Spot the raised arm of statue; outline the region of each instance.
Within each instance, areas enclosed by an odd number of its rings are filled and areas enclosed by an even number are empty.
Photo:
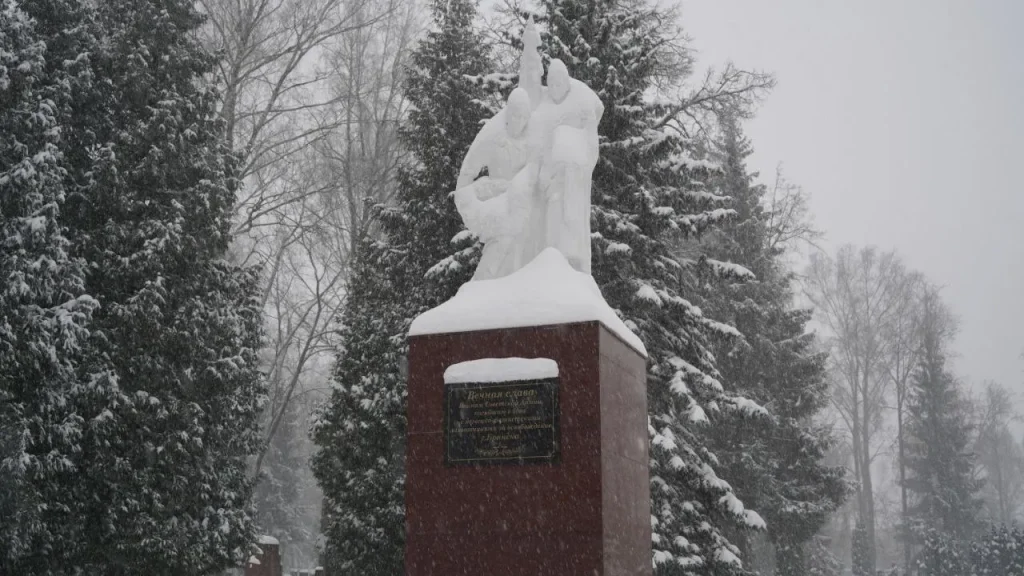
[[[505,136],[505,108],[486,122],[473,140],[461,165],[456,185],[456,189],[462,188],[472,183],[480,174],[484,168],[488,168],[488,173],[493,172],[491,166],[496,146],[500,146],[502,140]]]
[[[471,145],[461,166],[453,197],[458,211],[468,229],[479,237],[485,245],[474,279],[492,278],[510,273],[521,265],[517,245],[530,217],[536,170],[528,168],[528,160],[526,130],[530,120],[530,100],[525,89],[517,88],[512,93],[505,108],[485,123]],[[488,176],[477,178],[485,167]]]
[[[542,77],[544,73],[542,59],[538,50],[541,44],[541,38],[530,15],[525,27],[522,39],[523,45],[523,52],[520,59],[519,76],[519,87],[525,89],[531,100],[531,110],[535,110],[542,102],[543,96]]]

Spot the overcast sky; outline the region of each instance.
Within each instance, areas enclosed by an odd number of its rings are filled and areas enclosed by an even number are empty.
[[[973,385],[991,378],[1024,395],[1024,202],[1024,32],[1024,0],[929,1],[681,0],[683,22],[704,67],[732,60],[739,66],[775,72],[779,85],[746,128],[755,150],[751,165],[770,178],[781,161],[788,178],[810,192],[816,224],[826,231],[828,247],[848,243],[898,249],[909,265],[944,287],[944,297],[961,319],[956,370]]]

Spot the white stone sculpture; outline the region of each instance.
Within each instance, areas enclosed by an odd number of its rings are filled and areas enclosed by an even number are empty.
[[[536,108],[543,100],[543,91],[542,78],[544,73],[542,60],[539,51],[541,40],[531,16],[525,27],[522,39],[524,49],[520,59],[519,76],[519,87],[525,89],[531,100],[532,109]]]
[[[535,166],[528,167],[527,129],[530,116],[530,98],[522,88],[516,88],[510,96],[507,105],[486,123],[474,140],[462,164],[454,195],[456,206],[468,229],[476,234],[484,244],[482,256],[473,279],[478,280],[502,277],[522,267],[526,253],[522,248],[532,211],[533,184],[536,172]],[[488,175],[474,180],[486,167]]]
[[[485,124],[474,140],[462,164],[454,196],[457,208],[467,227],[483,241],[485,246],[474,280],[484,280],[503,277],[525,266],[546,248],[553,247],[560,251],[574,269],[589,275],[591,268],[590,237],[591,176],[598,158],[598,124],[603,113],[603,105],[595,93],[583,83],[569,77],[566,67],[560,60],[551,60],[548,72],[548,87],[541,86],[542,66],[537,48],[540,40],[531,19],[523,36],[525,50],[520,63],[520,85],[512,92],[505,107]],[[487,175],[477,178],[486,167]]]
[[[589,274],[591,270],[590,229],[591,177],[598,158],[598,139],[597,126],[603,112],[603,106],[596,94],[581,82],[570,78],[564,63],[556,59],[549,64],[546,97],[530,119],[537,127],[529,146],[539,165],[535,214],[543,216],[543,242],[539,248],[554,247],[562,253],[574,269]],[[541,220],[534,223],[541,231]]]

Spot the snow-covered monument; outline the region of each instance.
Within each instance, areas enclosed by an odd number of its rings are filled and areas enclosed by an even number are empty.
[[[450,300],[418,317],[410,328],[406,510],[406,572],[407,576],[506,575],[641,575],[651,573],[651,535],[644,346],[606,303],[590,273],[591,176],[598,159],[598,126],[604,109],[599,97],[587,86],[571,77],[562,61],[550,61],[545,87],[537,33],[530,21],[524,34],[519,83],[502,109],[482,127],[462,163],[454,199],[467,228],[485,244],[475,277]]]

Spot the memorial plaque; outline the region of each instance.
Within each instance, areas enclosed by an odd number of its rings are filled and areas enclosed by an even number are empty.
[[[558,377],[549,379],[492,383],[447,384],[445,388],[445,463],[449,465],[472,464],[516,464],[557,462],[559,456],[558,397]]]

